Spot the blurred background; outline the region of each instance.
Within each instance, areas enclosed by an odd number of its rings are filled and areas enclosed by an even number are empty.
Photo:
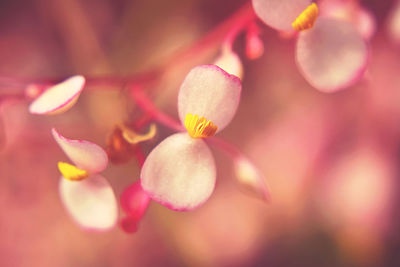
[[[127,234],[118,228],[106,233],[87,233],[75,225],[63,208],[59,199],[57,162],[66,158],[51,136],[50,129],[55,126],[66,137],[93,141],[103,146],[116,123],[134,121],[140,112],[121,87],[99,86],[85,89],[75,107],[66,113],[55,116],[36,116],[28,113],[28,101],[1,101],[0,208],[0,266],[365,266],[400,266],[399,166],[400,154],[400,44],[388,26],[397,2],[390,0],[370,0],[359,2],[376,17],[376,33],[369,43],[371,56],[365,77],[354,86],[333,94],[324,94],[311,87],[300,74],[295,64],[294,39],[286,39],[260,22],[266,53],[260,58],[251,62],[244,57],[244,38],[241,34],[234,47],[244,64],[243,95],[238,112],[232,123],[221,133],[221,137],[234,144],[259,167],[271,189],[272,201],[266,203],[242,192],[235,183],[231,159],[214,148],[218,169],[218,182],[214,193],[206,204],[193,212],[184,213],[172,211],[153,202],[141,223],[138,233]],[[122,76],[153,68],[177,51],[194,43],[226,19],[248,1],[241,0],[221,1],[211,0],[0,0],[0,77],[64,78],[76,73],[94,76]],[[181,81],[190,68],[198,64],[213,63],[218,53],[218,42],[214,42],[206,50],[174,62],[150,94],[159,108],[177,119],[176,98]],[[118,195],[139,176],[139,167],[133,159],[124,164],[111,164],[104,173]],[[143,145],[146,153],[172,132],[160,125],[156,139]],[[25,89],[2,80],[0,90],[2,95]]]

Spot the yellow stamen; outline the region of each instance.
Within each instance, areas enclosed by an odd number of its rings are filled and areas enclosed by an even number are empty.
[[[89,176],[87,171],[80,169],[75,166],[68,163],[62,162],[58,162],[58,166],[59,170],[63,176],[65,178],[72,181],[79,181],[84,179],[88,177]]]
[[[318,7],[316,3],[312,3],[298,16],[292,24],[292,26],[295,30],[299,32],[305,30],[312,28],[315,22],[319,12]]]
[[[156,126],[155,124],[151,124],[148,132],[144,134],[139,134],[123,125],[120,125],[120,129],[122,130],[122,135],[125,140],[129,143],[131,144],[135,144],[152,139],[155,136],[156,132]]]
[[[197,115],[193,115],[189,113],[186,115],[185,122],[185,126],[190,136],[194,138],[204,138],[212,136],[216,133],[218,127],[204,117],[200,117]]]

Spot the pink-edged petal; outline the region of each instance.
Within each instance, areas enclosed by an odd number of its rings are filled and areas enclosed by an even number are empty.
[[[231,75],[217,66],[213,65],[202,65],[194,68],[189,72],[182,84],[179,92],[178,101],[178,110],[180,119],[183,125],[184,124],[185,118],[188,113],[201,116],[211,121],[218,127],[218,131],[222,130],[232,119],[237,109],[239,103],[241,90],[241,83],[240,79],[233,75]]]
[[[29,112],[35,114],[44,114],[51,115],[58,114],[64,112],[72,107],[76,102],[80,94],[84,87],[85,83],[85,77],[78,75],[69,78],[62,82],[51,87],[44,92],[31,103],[29,107]]]
[[[108,158],[106,152],[98,145],[88,141],[82,140],[74,140],[68,139],[59,134],[53,127],[52,134],[54,138],[59,145],[72,162],[79,168],[87,171],[91,173],[95,173],[103,171],[107,166],[108,162]]]
[[[154,200],[174,210],[192,210],[204,203],[210,196],[214,189],[216,177],[216,169],[214,159],[207,145],[200,139],[193,139],[186,133],[179,133],[168,137],[155,147],[146,159],[141,172],[141,183],[142,187],[149,195]]]
[[[291,23],[311,4],[312,0],[252,0],[253,6],[256,13],[261,20],[269,26],[277,30],[286,31],[293,30]]]
[[[109,230],[116,225],[118,214],[118,205],[113,191],[107,180],[102,175],[95,174],[84,180],[79,182],[67,180],[63,178],[60,178],[59,191],[62,202],[67,211],[80,227],[85,229],[102,231]]]
[[[319,18],[312,29],[300,33],[297,43],[296,56],[296,61],[299,68],[306,80],[314,87],[324,92],[333,92],[351,85],[359,80],[362,76],[366,67],[368,56],[367,46],[364,40],[351,24],[342,20],[331,18]]]

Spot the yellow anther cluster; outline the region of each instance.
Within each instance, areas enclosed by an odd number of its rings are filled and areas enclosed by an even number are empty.
[[[185,118],[185,126],[190,136],[194,138],[204,138],[212,136],[216,133],[218,127],[204,117],[200,117],[197,115],[193,115],[189,113],[188,113]]]
[[[73,165],[63,162],[58,162],[58,166],[59,170],[63,176],[65,178],[72,181],[79,181],[84,179],[88,177],[88,172],[84,170],[80,169]]]
[[[300,32],[301,31],[306,30],[312,28],[317,18],[318,14],[318,7],[316,3],[312,3],[298,16],[292,24],[292,26],[295,30]]]

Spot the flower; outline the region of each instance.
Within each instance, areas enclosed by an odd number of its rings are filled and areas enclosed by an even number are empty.
[[[347,87],[358,81],[363,75],[366,68],[368,53],[367,46],[364,39],[351,23],[343,19],[332,17],[328,14],[318,17],[318,6],[310,0],[253,0],[252,2],[256,13],[266,24],[279,31],[291,31],[295,30],[299,32],[296,47],[296,62],[305,79],[314,87],[323,92],[334,92]]]
[[[204,203],[210,196],[214,189],[216,178],[216,167],[212,153],[203,139],[211,136],[225,128],[233,118],[239,104],[241,89],[241,82],[237,77],[229,74],[217,66],[213,65],[202,65],[194,68],[188,73],[181,86],[178,98],[178,110],[180,121],[186,127],[187,132],[177,133],[168,137],[155,147],[145,160],[141,173],[141,185],[144,191],[154,200],[174,210],[192,210]]]
[[[390,40],[397,45],[400,43],[400,1],[398,0],[393,2],[393,6],[388,16],[386,23],[386,31]]]
[[[29,112],[33,114],[48,115],[53,115],[62,113],[70,109],[76,102],[85,85],[85,78],[79,75],[75,75],[67,79],[62,82],[52,86],[45,91],[40,95],[30,104],[29,108]],[[33,89],[32,85],[27,87],[27,94],[32,94],[28,91]]]
[[[108,159],[106,152],[99,146],[88,141],[67,139],[61,135],[53,128],[52,133],[54,138],[64,152],[75,165],[63,162],[58,162],[58,167],[62,175],[59,186],[59,191],[62,202],[70,215],[76,222],[81,227],[85,229],[104,231],[114,227],[117,221],[118,213],[117,202],[113,191],[110,185],[106,179],[98,173],[102,171],[107,167]]]
[[[369,10],[362,6],[356,1],[329,0],[321,2],[320,7],[320,14],[329,17],[333,17],[350,22],[365,40],[370,40],[374,34],[376,30],[376,20],[373,14]]]

